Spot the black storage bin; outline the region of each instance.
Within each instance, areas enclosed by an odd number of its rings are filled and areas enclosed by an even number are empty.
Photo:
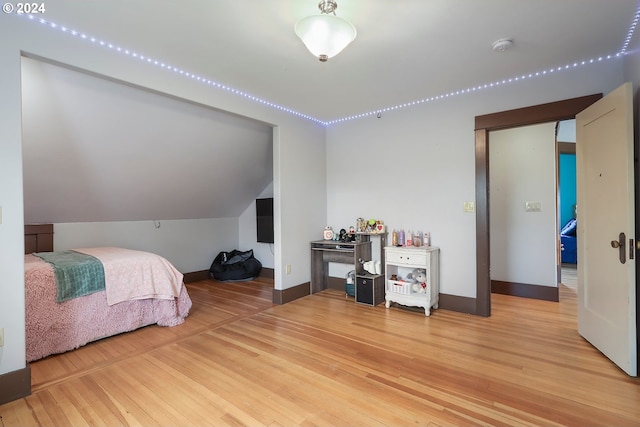
[[[384,289],[384,275],[356,275],[356,302],[359,303],[375,306],[384,301],[385,294]]]

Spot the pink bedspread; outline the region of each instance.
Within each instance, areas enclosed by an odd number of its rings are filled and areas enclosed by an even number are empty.
[[[65,352],[99,339],[134,330],[147,325],[174,326],[183,323],[191,308],[192,302],[181,280],[178,297],[170,299],[136,299],[108,306],[106,291],[102,291],[60,303],[56,303],[56,287],[54,271],[50,264],[32,255],[25,255],[26,338],[26,354],[28,363],[50,355]]]
[[[129,300],[150,298],[163,299],[173,299],[179,296],[183,281],[183,275],[170,263],[164,258],[152,253],[128,249],[108,247],[74,249],[74,251],[93,256],[101,261],[104,267],[107,304],[112,305]]]

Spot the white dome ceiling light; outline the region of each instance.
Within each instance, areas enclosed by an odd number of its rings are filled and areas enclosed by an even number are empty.
[[[295,24],[295,32],[299,38],[303,41],[308,50],[322,62],[326,62],[330,58],[338,54],[349,44],[355,39],[357,32],[355,27],[348,21],[335,15],[335,10],[338,4],[332,0],[321,0],[318,6],[322,14],[305,17]]]

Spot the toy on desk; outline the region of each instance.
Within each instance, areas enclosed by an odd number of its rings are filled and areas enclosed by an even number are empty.
[[[386,228],[383,221],[378,219],[372,219],[366,220],[361,217],[356,219],[356,224],[355,231],[358,233],[362,233],[377,234],[384,233]]]
[[[326,226],[323,232],[323,236],[324,240],[333,240],[334,234],[334,233],[331,226]]]
[[[371,219],[367,222],[366,231],[367,232],[375,234],[382,233],[386,230],[385,229],[384,222],[381,220]]]
[[[350,225],[349,230],[345,241],[350,242],[355,242],[356,240],[356,234],[355,227]]]
[[[425,269],[419,269],[417,268],[407,275],[407,279],[412,285],[412,289],[414,293],[426,293],[427,282],[426,271]]]

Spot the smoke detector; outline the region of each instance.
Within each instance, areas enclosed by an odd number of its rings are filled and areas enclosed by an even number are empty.
[[[500,39],[493,42],[492,45],[492,49],[497,52],[503,52],[509,49],[513,45],[513,41],[512,39],[504,38],[505,39]]]

